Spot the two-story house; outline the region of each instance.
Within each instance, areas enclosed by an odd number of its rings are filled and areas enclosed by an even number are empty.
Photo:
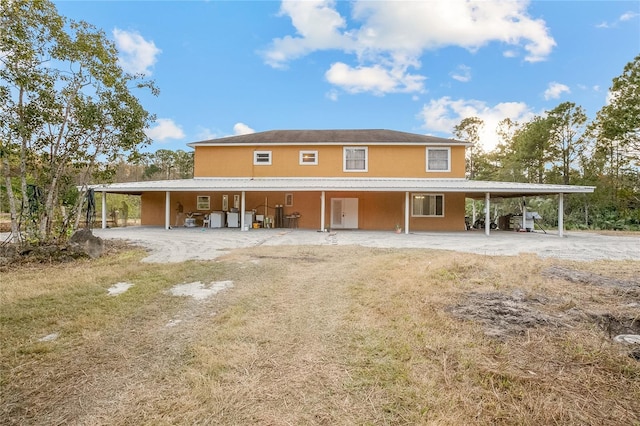
[[[109,192],[142,195],[141,224],[169,227],[176,222],[176,204],[191,214],[239,210],[242,230],[252,225],[245,222],[245,212],[254,211],[268,219],[279,213],[289,216],[295,214],[297,227],[308,229],[348,229],[391,230],[399,226],[405,231],[465,231],[465,198],[486,199],[487,212],[490,198],[558,194],[561,204],[563,194],[593,192],[593,187],[474,181],[465,179],[465,152],[468,142],[389,130],[276,130],[189,143],[194,150],[194,179],[126,183],[94,186],[95,191],[105,194]]]

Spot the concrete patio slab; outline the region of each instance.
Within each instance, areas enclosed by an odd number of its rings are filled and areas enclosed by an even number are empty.
[[[206,228],[175,228],[168,230],[161,227],[139,227],[95,229],[93,234],[104,239],[122,239],[149,249],[149,256],[143,260],[149,262],[180,262],[188,260],[212,260],[237,248],[265,245],[269,246],[292,245],[353,245],[367,247],[436,249],[495,256],[512,256],[524,253],[531,253],[544,257],[582,261],[603,260],[640,260],[640,238],[625,236],[609,236],[586,232],[567,232],[563,238],[556,234],[507,232],[495,231],[488,238],[481,230],[455,233],[421,232],[406,234],[396,234],[390,231],[343,230],[328,232],[294,229],[251,229],[247,231],[227,228],[214,229]]]

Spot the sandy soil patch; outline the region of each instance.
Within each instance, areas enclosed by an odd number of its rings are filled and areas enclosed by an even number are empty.
[[[107,290],[108,294],[112,296],[116,296],[122,294],[131,288],[133,285],[132,283],[124,282],[118,282],[112,286],[108,289]]]
[[[169,293],[175,296],[188,296],[198,300],[204,300],[226,289],[233,287],[233,282],[229,280],[212,282],[207,285],[201,282],[196,282],[181,284],[172,287],[169,291]]]

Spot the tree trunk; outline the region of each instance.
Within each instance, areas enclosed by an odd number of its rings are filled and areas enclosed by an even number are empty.
[[[84,186],[83,189],[80,191],[80,195],[76,201],[76,204],[74,208],[75,215],[74,224],[72,229],[75,231],[75,230],[79,229],[79,224],[81,219],[82,213],[82,207],[84,203],[84,200],[86,196],[86,190]],[[89,227],[88,224],[87,227]]]
[[[19,227],[17,219],[17,212],[16,208],[15,195],[13,191],[11,178],[10,173],[10,167],[7,156],[3,160],[3,164],[5,171],[5,182],[8,199],[9,203],[9,207],[11,222],[11,230],[12,242],[17,245],[20,241]]]
[[[23,133],[20,136],[21,143],[20,152],[20,177],[22,196],[22,204],[19,215],[20,221],[24,220],[24,214],[29,211],[30,204],[27,189],[27,163],[28,139]],[[18,105],[19,123],[24,125],[25,121],[23,115],[23,108],[24,88],[20,87],[19,101]]]
[[[584,211],[585,228],[589,228],[589,205],[588,201],[585,196]]]

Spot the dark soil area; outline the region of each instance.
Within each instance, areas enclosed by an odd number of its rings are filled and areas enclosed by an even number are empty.
[[[516,290],[509,294],[505,294],[500,292],[480,293],[473,292],[468,295],[465,301],[450,308],[450,312],[457,318],[478,322],[484,326],[486,335],[498,338],[505,338],[511,335],[519,335],[524,334],[526,330],[534,327],[545,326],[559,327],[563,326],[563,318],[543,312],[542,307],[548,302],[546,298],[539,296],[527,296],[522,290]]]
[[[587,307],[574,306],[569,309],[563,308],[563,301],[549,298],[545,296],[527,294],[521,290],[516,290],[508,294],[501,292],[469,293],[464,300],[448,309],[451,314],[457,318],[482,324],[486,335],[501,340],[505,340],[512,336],[523,335],[530,329],[537,327],[569,328],[581,323],[594,325],[594,330],[600,330],[606,338],[621,342],[615,338],[623,335],[640,336],[640,282],[636,280],[624,280],[558,266],[554,266],[542,271],[542,275],[554,279],[559,279],[587,286],[596,286],[601,288],[618,301],[619,305],[627,308],[615,314],[610,312],[592,312]],[[634,336],[633,342],[625,344],[630,357],[640,361],[640,345]]]
[[[0,271],[31,265],[46,264],[56,264],[72,262],[81,259],[88,259],[92,257],[81,247],[69,243],[63,244],[51,244],[33,245],[27,244],[17,245],[9,242],[5,242],[0,245]],[[112,240],[103,241],[104,248],[103,255],[106,255],[129,249],[132,247],[124,241]]]
[[[640,278],[633,280],[623,280],[582,271],[556,266],[545,269],[542,274],[546,277],[563,279],[570,282],[595,286],[633,290],[638,291],[640,288]]]
[[[600,328],[606,333],[609,338],[613,338],[616,336],[626,334],[640,335],[640,316],[635,318],[616,317],[610,314],[605,314],[603,315],[592,315],[593,320],[597,323]]]

